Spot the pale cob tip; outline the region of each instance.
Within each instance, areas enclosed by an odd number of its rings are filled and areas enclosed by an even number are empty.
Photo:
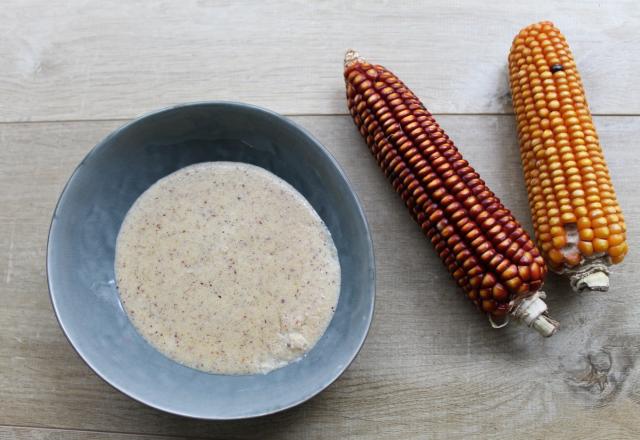
[[[559,323],[548,316],[547,313],[548,307],[542,298],[546,296],[544,292],[538,291],[532,296],[522,299],[513,310],[512,314],[515,318],[538,331],[543,337],[549,337],[555,334],[559,327]]]
[[[348,49],[345,54],[344,61],[344,66],[345,68],[354,63],[362,60],[362,59],[357,51],[353,49]]]

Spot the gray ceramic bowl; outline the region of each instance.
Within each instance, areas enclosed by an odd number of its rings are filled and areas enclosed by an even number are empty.
[[[236,419],[270,414],[299,404],[325,389],[348,367],[364,342],[372,316],[374,301],[374,264],[371,238],[361,206],[345,175],[327,150],[299,126],[272,112],[244,104],[216,102],[178,106],[144,116],[115,131],[93,149],[73,173],[60,198],[54,213],[49,236],[47,262],[49,289],[54,309],[62,329],[77,352],[97,374],[120,391],[141,402],[167,412],[204,419]],[[328,329],[316,346],[301,360],[267,374],[238,376],[209,374],[178,364],[158,352],[138,334],[122,308],[114,281],[114,248],[118,231],[126,212],[139,195],[160,178],[190,164],[217,160],[246,162],[266,168],[290,183],[308,199],[330,229],[338,250],[342,273],[342,284],[338,306]]]

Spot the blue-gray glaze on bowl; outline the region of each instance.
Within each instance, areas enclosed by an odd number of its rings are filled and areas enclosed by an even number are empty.
[[[375,291],[374,261],[371,237],[362,208],[344,173],[328,151],[303,129],[287,119],[270,111],[241,103],[211,102],[177,106],[146,115],[115,131],[93,149],[76,169],[62,193],[52,219],[47,250],[47,273],[52,304],[62,329],[77,352],[98,375],[120,391],[141,402],[166,412],[203,419],[239,419],[269,414],[300,404],[326,388],[348,367],[362,346],[372,319]],[[341,292],[335,314],[325,334],[304,358],[267,374],[251,375],[215,375],[189,368],[167,358],[147,343],[131,324],[120,302],[114,280],[114,256],[117,234],[125,214],[139,195],[160,178],[190,164],[219,160],[245,162],[263,167],[289,182],[309,200],[330,230],[339,254],[342,276]]]

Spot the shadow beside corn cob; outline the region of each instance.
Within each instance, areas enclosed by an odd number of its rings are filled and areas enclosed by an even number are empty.
[[[540,291],[546,271],[543,259],[525,231],[463,158],[452,142],[415,95],[392,73],[381,66],[370,64],[358,57],[356,52],[350,51],[346,54],[344,75],[346,84],[348,106],[355,123],[393,187],[401,196],[413,217],[431,241],[443,262],[459,286],[463,288],[469,299],[488,315],[493,325],[497,320],[506,324],[510,315],[533,327],[545,336],[550,336],[557,330],[558,324],[546,316],[546,305],[541,298],[545,295]]]
[[[526,27],[515,37],[509,55],[510,84],[514,109],[516,114],[522,162],[537,241],[551,269],[569,276],[573,290],[607,290],[609,286],[608,266],[622,261],[628,250],[624,218],[616,197],[585,96],[582,83],[566,39],[551,22],[541,22]]]

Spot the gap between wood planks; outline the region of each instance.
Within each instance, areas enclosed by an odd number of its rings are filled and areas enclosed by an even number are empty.
[[[62,428],[47,426],[15,425],[0,424],[0,435],[3,434],[2,430],[9,429],[41,431],[52,431],[61,433],[90,434],[98,434],[108,436],[115,436],[124,435],[132,437],[134,440],[137,438],[159,438],[172,440],[183,439],[194,439],[192,440],[206,439],[206,437],[198,436],[182,435],[178,436],[169,434],[164,434],[158,433],[150,434],[135,432],[111,431],[104,431],[92,429],[72,428]]]
[[[0,126],[5,125],[33,124],[52,123],[72,123],[95,122],[114,122],[121,121],[123,122],[132,121],[140,117],[148,115],[147,113],[132,117],[102,118],[76,119],[62,119],[14,120],[0,121]],[[432,113],[433,117],[450,116],[467,116],[471,117],[482,116],[491,116],[495,117],[504,116],[514,116],[513,113],[446,113]],[[286,117],[324,117],[349,116],[349,113],[278,113]],[[592,117],[640,117],[640,113],[592,113]],[[161,108],[158,111],[165,109]]]

